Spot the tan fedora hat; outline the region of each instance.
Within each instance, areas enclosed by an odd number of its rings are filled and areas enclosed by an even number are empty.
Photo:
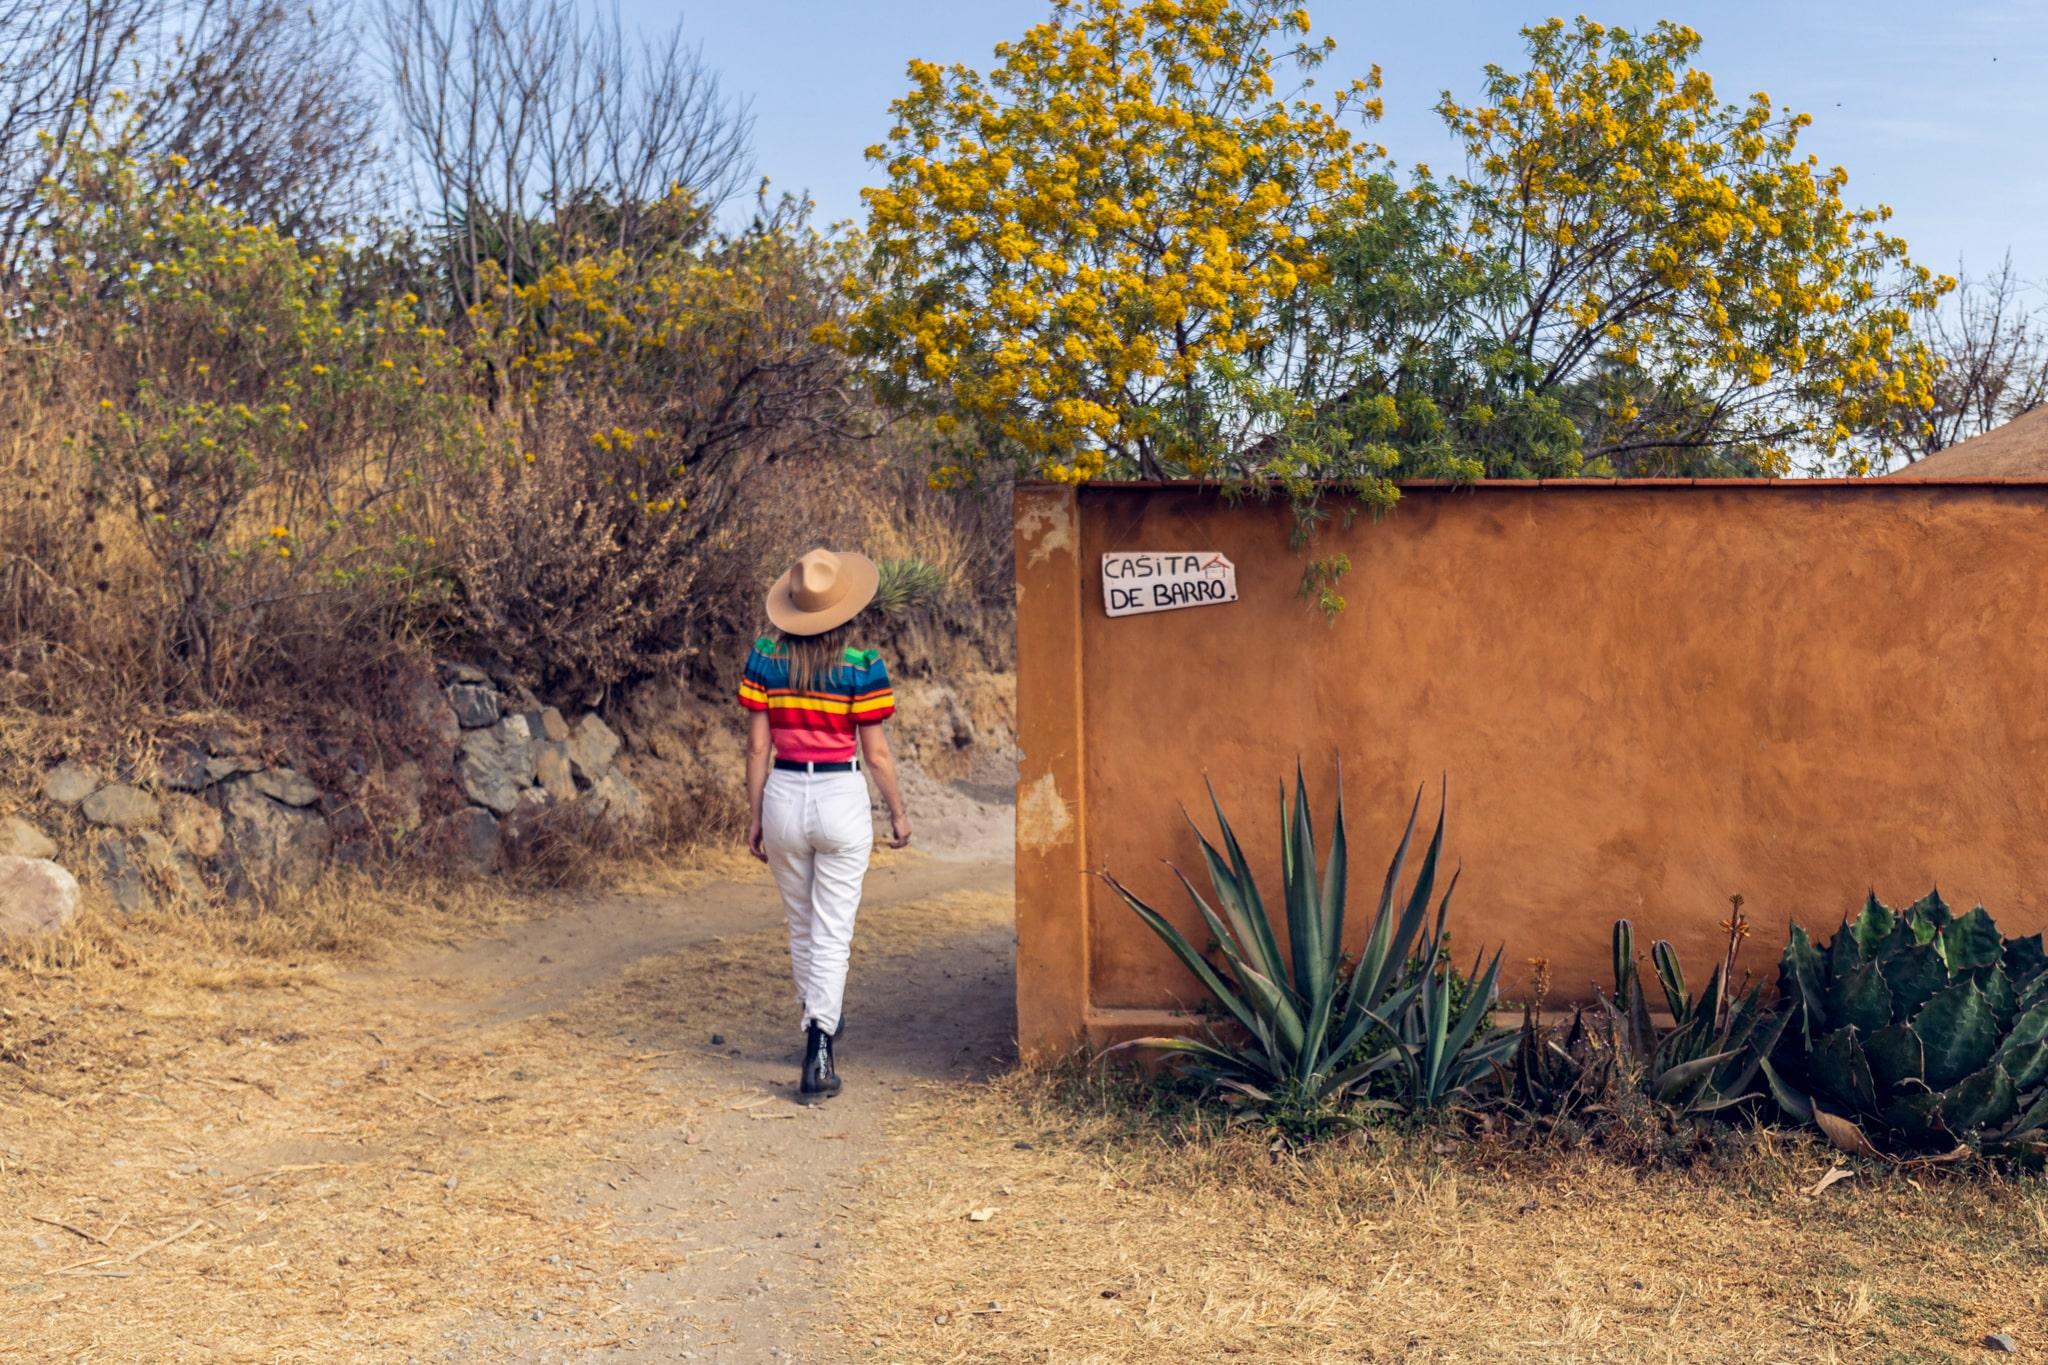
[[[878,568],[866,555],[818,548],[803,555],[791,569],[773,584],[766,595],[766,612],[771,622],[782,631],[797,635],[817,635],[848,622],[872,601],[878,588]]]

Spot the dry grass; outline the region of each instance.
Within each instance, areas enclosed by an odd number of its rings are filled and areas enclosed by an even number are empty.
[[[551,1341],[570,1348],[617,1338],[637,1316],[611,1292],[627,1277],[671,1264],[673,1252],[612,1228],[611,1215],[580,1194],[595,1163],[674,1116],[678,1099],[670,1077],[621,1030],[592,1030],[559,1015],[482,1028],[462,1015],[462,998],[503,983],[416,983],[365,961],[480,932],[530,912],[533,904],[474,889],[395,888],[346,884],[265,917],[163,915],[123,920],[94,909],[62,936],[0,955],[0,1208],[0,1357],[23,1342],[38,1359],[319,1361],[405,1358],[543,1311]],[[671,876],[670,885],[714,875],[709,862]]]
[[[1301,1155],[1275,1149],[1257,1133],[1197,1130],[1175,1115],[1137,1113],[1126,1090],[1057,1073],[1022,1073],[966,1099],[936,1095],[900,1124],[901,1151],[879,1184],[880,1214],[845,1288],[846,1334],[890,1361],[1834,1361],[1978,1359],[1986,1333],[2010,1332],[2027,1352],[2048,1344],[2048,1199],[2037,1180],[1913,1178],[1858,1165],[1851,1178],[1810,1194],[1834,1157],[1803,1138],[1765,1136],[1745,1151],[1694,1171],[1645,1173],[1589,1153],[1534,1153],[1385,1132]]]

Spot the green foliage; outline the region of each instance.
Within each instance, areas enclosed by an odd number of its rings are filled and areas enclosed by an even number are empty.
[[[1302,596],[1312,602],[1332,621],[1345,607],[1345,599],[1337,590],[1337,586],[1352,567],[1349,556],[1338,554],[1310,560],[1304,568],[1301,587]]]
[[[1242,1037],[1146,1038],[1125,1045],[1172,1053],[1195,1076],[1293,1125],[1324,1124],[1382,1074],[1395,1081],[1393,1105],[1413,1113],[1434,1110],[1466,1095],[1489,1077],[1514,1040],[1482,1037],[1480,1028],[1496,995],[1499,955],[1476,976],[1466,1008],[1454,1015],[1453,992],[1437,971],[1447,937],[1445,923],[1455,874],[1430,917],[1445,828],[1443,811],[1407,896],[1398,895],[1420,808],[1420,793],[1387,872],[1362,953],[1348,971],[1342,951],[1348,890],[1348,847],[1340,786],[1330,850],[1320,874],[1304,779],[1298,768],[1293,799],[1281,798],[1281,894],[1288,945],[1284,953],[1238,840],[1212,791],[1222,848],[1196,830],[1219,911],[1176,869],[1224,959],[1215,965],[1162,915],[1105,872],[1105,880],[1191,971],[1213,1001],[1242,1032]],[[1360,1043],[1375,1035],[1384,1042],[1360,1057]]]
[[[2048,964],[2040,935],[2004,940],[1981,905],[1959,917],[1934,892],[1900,913],[1871,897],[1855,920],[1845,922],[1824,948],[1795,925],[1780,965],[1780,991],[1798,1024],[1766,1070],[1781,1108],[1800,1121],[1817,1123],[1837,1145],[1859,1152],[1960,1155],[1967,1150],[2048,1153]]]
[[[948,585],[944,573],[936,566],[918,558],[895,558],[878,561],[878,583],[873,606],[884,615],[892,617],[902,616],[937,603],[944,595]]]

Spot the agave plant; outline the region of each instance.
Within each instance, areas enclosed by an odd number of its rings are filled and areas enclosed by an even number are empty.
[[[1281,793],[1281,903],[1288,942],[1284,952],[1234,830],[1211,789],[1221,848],[1195,827],[1216,905],[1174,868],[1214,939],[1223,962],[1213,963],[1157,911],[1105,872],[1105,879],[1192,973],[1242,1036],[1139,1039],[1125,1045],[1176,1054],[1187,1071],[1222,1089],[1264,1105],[1312,1111],[1338,1105],[1384,1071],[1395,1074],[1404,1107],[1427,1108],[1443,1104],[1491,1074],[1514,1038],[1474,1039],[1495,997],[1499,953],[1474,984],[1474,1005],[1453,1023],[1448,989],[1435,983],[1455,873],[1439,901],[1433,926],[1429,915],[1444,838],[1444,808],[1406,898],[1398,894],[1420,810],[1420,792],[1386,875],[1360,957],[1347,974],[1343,952],[1348,888],[1348,857],[1341,780],[1328,856],[1320,869],[1304,780],[1299,768],[1292,801]],[[1406,969],[1413,958],[1425,965],[1412,979]],[[1374,1035],[1384,1043],[1352,1055]]]
[[[1557,1114],[1576,1108],[1611,1108],[1624,1087],[1658,1103],[1673,1122],[1712,1116],[1763,1096],[1758,1074],[1786,1028],[1787,1016],[1764,1007],[1761,984],[1736,997],[1728,981],[1745,927],[1738,900],[1729,924],[1729,948],[1696,997],[1689,989],[1677,953],[1666,940],[1652,943],[1650,959],[1672,1025],[1663,1028],[1651,1015],[1630,920],[1616,921],[1612,936],[1614,994],[1602,997],[1592,1026],[1578,1010],[1563,1041],[1541,1031],[1531,1010],[1525,1017],[1510,1079],[1517,1105],[1532,1113]]]
[[[1800,1025],[1766,1069],[1777,1101],[1793,1118],[1818,1124],[1837,1145],[1866,1154],[1962,1155],[1971,1150],[2048,1152],[2048,960],[2040,935],[2006,940],[1981,905],[1957,918],[1936,891],[1898,914],[1871,895],[1860,914],[1820,949],[1795,925],[1780,965],[1780,992]]]
[[[1786,1016],[1763,1007],[1761,983],[1739,998],[1734,996],[1728,979],[1742,930],[1739,902],[1730,925],[1730,952],[1714,968],[1698,998],[1689,993],[1677,953],[1666,940],[1653,942],[1650,957],[1673,1027],[1662,1031],[1651,1022],[1633,945],[1633,927],[1628,920],[1617,921],[1614,932],[1616,995],[1610,1005],[1616,1021],[1617,1063],[1651,1097],[1683,1116],[1708,1115],[1763,1096],[1756,1084],[1761,1068],[1786,1028]]]

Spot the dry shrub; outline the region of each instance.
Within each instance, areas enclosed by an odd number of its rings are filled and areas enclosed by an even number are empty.
[[[746,826],[746,811],[737,792],[730,788],[709,788],[681,791],[656,786],[645,793],[648,807],[646,819],[630,823],[594,819],[583,804],[552,807],[521,829],[519,837],[508,848],[509,865],[519,883],[530,888],[581,889],[614,885],[631,870],[692,865],[700,851],[731,842]]]
[[[670,669],[686,646],[697,569],[690,522],[678,512],[648,512],[607,486],[603,470],[577,451],[562,423],[533,441],[540,448],[493,462],[475,477],[455,542],[450,571],[460,586],[453,630],[470,654],[511,668],[547,695],[582,697],[593,688]]]

